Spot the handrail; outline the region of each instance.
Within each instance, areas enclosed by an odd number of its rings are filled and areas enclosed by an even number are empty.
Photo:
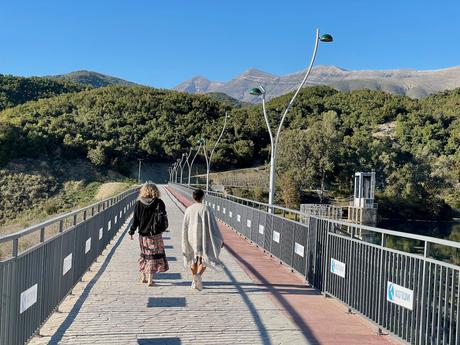
[[[358,228],[362,230],[370,231],[382,234],[400,237],[432,243],[437,244],[448,246],[460,249],[460,242],[451,241],[451,240],[440,239],[433,237],[422,235],[414,234],[406,232],[402,232],[388,229],[380,228],[359,224],[348,222],[341,220],[334,220],[318,216],[311,216],[323,221],[350,227],[354,227]]]
[[[111,200],[116,199],[120,197],[125,197],[137,192],[138,186],[122,192],[116,195],[97,202],[88,206],[75,210],[69,212],[46,221],[29,227],[14,233],[8,234],[0,237],[0,244],[3,243],[18,239],[46,227],[65,219],[103,204]]]

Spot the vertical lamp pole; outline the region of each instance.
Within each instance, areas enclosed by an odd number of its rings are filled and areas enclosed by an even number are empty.
[[[173,173],[174,183],[177,183],[177,163],[176,161],[173,165]]]
[[[182,165],[182,160],[187,157],[187,153],[183,153],[182,156],[181,160],[181,164],[180,169],[181,167],[180,180],[181,185],[183,181],[183,170],[185,166],[185,165],[186,164]]]
[[[209,158],[207,152],[206,147],[206,143],[204,139],[202,139],[203,143],[203,149],[207,167],[206,182],[206,192],[209,192],[209,179],[211,160],[216,148],[222,137],[226,127],[228,115],[228,112],[226,112],[223,127],[219,137],[210,153]]]
[[[180,183],[179,177],[180,177],[179,173],[180,165],[180,161],[182,160],[178,159],[177,158],[176,165],[176,182],[179,183]]]
[[[178,164],[178,175],[180,176],[179,183],[182,184],[182,163],[184,156],[182,155],[180,159],[177,160]],[[179,171],[181,171],[181,174],[179,175]]]
[[[142,183],[141,182],[141,170],[142,160],[144,160],[139,158],[138,161],[138,184]]]
[[[169,178],[169,182],[172,182],[172,179],[173,169],[171,165],[170,167],[168,167]]]
[[[319,41],[326,42],[331,42],[334,40],[330,34],[319,35],[319,29],[317,29],[314,50],[308,67],[303,79],[283,113],[280,123],[275,136],[273,135],[266,111],[265,100],[266,90],[261,86],[250,89],[249,94],[257,96],[262,96],[262,104],[264,117],[267,127],[271,143],[270,158],[270,169],[269,192],[269,200],[270,212],[272,211],[272,207],[274,203],[275,191],[275,175],[276,157],[280,133],[286,116],[293,104],[295,99],[303,86],[304,86],[313,66],[316,57]]]
[[[191,155],[193,148],[191,148],[189,153],[187,157],[187,162],[189,171],[188,176],[188,186],[190,186],[191,180],[191,176],[193,164],[204,143],[204,140],[200,139],[198,142],[199,146],[190,164],[189,163],[189,158]]]

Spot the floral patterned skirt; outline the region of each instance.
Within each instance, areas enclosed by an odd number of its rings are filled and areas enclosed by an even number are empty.
[[[150,236],[139,236],[140,250],[139,268],[140,272],[147,274],[155,273],[160,272],[165,272],[169,270],[169,266],[166,258],[163,239],[161,234]]]

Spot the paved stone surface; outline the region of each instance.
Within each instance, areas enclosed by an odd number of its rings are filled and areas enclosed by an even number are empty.
[[[44,344],[140,344],[144,345],[257,344],[271,345],[278,344],[310,344],[301,329],[288,317],[283,309],[269,298],[266,286],[252,280],[225,248],[221,255],[226,268],[221,272],[206,271],[204,282],[205,290],[199,292],[190,288],[191,274],[183,269],[180,240],[183,212],[163,188],[163,198],[168,209],[171,231],[165,234],[166,251],[169,258],[170,271],[156,276],[156,284],[153,288],[140,283],[137,262],[139,251],[137,238],[131,242],[125,231],[121,231],[104,254],[84,277],[83,281],[74,288],[73,292],[61,305],[58,312],[54,313],[41,329],[40,334],[30,341],[31,345]]]

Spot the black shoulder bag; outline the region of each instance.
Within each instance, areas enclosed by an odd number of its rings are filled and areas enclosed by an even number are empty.
[[[157,235],[166,231],[169,225],[166,211],[161,209],[160,205],[161,205],[160,201],[158,201],[155,209],[151,227],[151,232],[153,235]]]

